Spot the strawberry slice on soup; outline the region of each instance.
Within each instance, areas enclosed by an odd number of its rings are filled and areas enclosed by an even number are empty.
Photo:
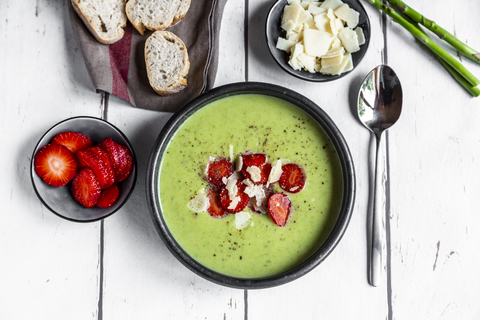
[[[286,191],[292,193],[297,193],[303,189],[305,185],[306,181],[306,177],[305,172],[302,167],[297,164],[293,163],[289,163],[282,166],[282,173],[278,182],[281,188]]]
[[[229,213],[236,213],[241,211],[248,205],[250,198],[245,192],[246,185],[238,180],[234,179],[228,182],[227,185],[222,187],[220,193],[220,199],[222,207]]]
[[[241,171],[244,176],[249,179],[256,184],[265,184],[267,181],[270,174],[272,168],[271,164],[267,162],[267,156],[262,153],[248,153],[241,155],[241,163],[242,161]]]
[[[207,181],[215,185],[220,186],[224,185],[223,180],[229,178],[233,173],[233,166],[231,162],[225,158],[217,158],[211,159],[207,165],[205,172]]]
[[[276,193],[269,198],[268,203],[268,208],[269,214],[273,221],[277,226],[281,227],[285,226],[289,216],[291,209],[291,202],[287,194],[280,193]]]
[[[217,187],[213,187],[208,189],[207,193],[207,197],[209,204],[207,210],[207,212],[213,217],[218,218],[222,218],[227,215],[227,213],[224,209],[221,204],[220,197],[219,188]]]

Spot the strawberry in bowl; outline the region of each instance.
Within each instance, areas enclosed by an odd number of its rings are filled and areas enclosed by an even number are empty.
[[[133,148],[125,135],[117,128],[111,124],[101,119],[90,117],[75,117],[63,121],[55,125],[46,132],[37,144],[33,153],[31,165],[31,178],[35,192],[44,205],[51,211],[59,216],[72,221],[83,222],[97,221],[111,215],[124,205],[133,191],[136,179],[136,160]]]

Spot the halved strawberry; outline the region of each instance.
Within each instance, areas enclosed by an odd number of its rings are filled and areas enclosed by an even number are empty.
[[[120,182],[126,179],[130,174],[133,169],[133,157],[130,151],[127,147],[120,144],[114,141],[110,138],[106,138],[101,142],[100,141],[99,146],[107,153],[115,175],[115,182]]]
[[[230,208],[232,201],[229,196],[229,192],[225,186],[222,187],[220,193],[220,201],[222,206],[227,212],[232,213],[236,213],[242,211],[248,204],[250,198],[244,191],[247,186],[240,181],[237,181],[236,185],[237,189],[237,194],[236,192],[235,198],[239,198],[237,203],[234,208]]]
[[[114,141],[110,138],[108,137],[101,141],[98,146],[102,148],[107,154],[110,160],[111,165],[116,175],[118,164],[120,160],[120,157],[119,144]]]
[[[72,153],[65,147],[61,145],[52,143],[53,144],[48,144],[38,151],[35,157],[34,164],[35,170],[40,177],[48,184],[57,187],[65,186],[67,184],[72,180],[76,173],[77,169],[77,164]]]
[[[291,202],[287,194],[280,193],[276,193],[269,198],[268,203],[268,208],[269,214],[273,221],[277,226],[283,227],[286,223],[291,210]]]
[[[306,180],[306,176],[304,170],[298,165],[293,163],[289,163],[282,166],[282,173],[279,180],[279,184],[282,189],[288,192],[292,193],[296,193],[300,191],[304,188]]]
[[[123,181],[128,178],[131,173],[133,169],[133,156],[128,147],[127,147],[123,145],[119,144],[119,161],[117,164],[117,171],[115,174],[115,182],[119,182]]]
[[[207,181],[213,184],[220,186],[224,184],[222,179],[230,177],[233,173],[233,167],[232,163],[228,160],[224,158],[215,158],[214,160],[209,162],[206,169],[206,177]]]
[[[101,158],[105,165],[107,172],[108,170],[109,181],[111,182],[112,180],[115,181],[115,174],[113,169],[111,165],[110,159],[108,155],[102,148],[98,146],[94,146],[87,149],[92,152]]]
[[[218,188],[210,188],[207,192],[207,197],[209,201],[209,205],[207,210],[208,212],[212,217],[221,218],[227,215],[227,213],[223,208],[220,201],[220,197]]]
[[[72,193],[75,200],[85,207],[89,208],[93,207],[97,204],[99,200],[101,195],[101,191],[100,184],[93,170],[87,167],[85,167],[78,172],[73,179],[72,184]]]
[[[243,165],[242,170],[244,166],[245,167],[251,166],[255,166],[259,167],[266,163],[267,159],[266,155],[262,153],[248,153],[246,154],[242,154],[242,159]]]
[[[114,203],[117,199],[119,195],[119,190],[118,186],[114,183],[113,185],[106,189],[102,191],[101,195],[96,206],[103,208],[107,208],[114,204]]]
[[[249,178],[253,183],[258,184],[264,184],[267,182],[270,172],[272,168],[271,164],[267,162],[267,155],[260,153],[252,153],[248,154],[242,154],[242,161],[243,165],[242,166],[241,171],[245,178]],[[255,170],[259,171],[258,172],[258,176],[251,172]],[[251,169],[256,167],[259,169]]]
[[[255,184],[265,184],[268,180],[268,178],[272,169],[272,165],[271,164],[267,162],[260,168],[261,170],[261,179]]]
[[[52,142],[66,147],[73,153],[80,150],[90,147],[93,145],[89,137],[78,132],[67,131],[58,134],[54,137]]]
[[[113,172],[109,161],[105,161],[105,158],[95,153],[99,150],[94,151],[90,150],[92,148],[88,148],[83,150],[78,151],[75,155],[79,168],[88,167],[92,169],[96,176],[100,184],[100,189],[106,189],[109,187],[115,182]]]

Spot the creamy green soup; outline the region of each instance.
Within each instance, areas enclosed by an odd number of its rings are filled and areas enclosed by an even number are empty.
[[[169,229],[176,240],[188,254],[204,266],[223,274],[241,278],[261,278],[275,275],[290,270],[311,256],[324,242],[333,228],[341,205],[342,193],[342,175],[338,157],[327,135],[310,116],[290,103],[270,96],[253,94],[239,94],[215,101],[196,112],[180,127],[167,147],[163,156],[160,169],[159,190],[162,212]],[[204,179],[204,171],[210,156],[230,158],[229,145],[232,145],[235,157],[248,150],[265,153],[271,163],[279,159],[287,159],[303,167],[307,177],[305,188],[300,192],[293,194],[282,191],[277,183],[273,184],[273,191],[288,194],[294,208],[285,227],[279,227],[274,224],[268,214],[251,213],[251,223],[245,229],[237,230],[235,226],[235,215],[231,214],[221,219],[211,217],[207,212],[194,212],[186,206],[201,188],[208,188],[208,184]]]

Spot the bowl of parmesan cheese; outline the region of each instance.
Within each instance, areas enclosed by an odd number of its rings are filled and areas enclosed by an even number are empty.
[[[274,59],[283,70],[296,77],[305,80],[315,82],[324,82],[338,79],[350,73],[361,61],[365,55],[369,45],[370,35],[370,21],[364,8],[358,0],[343,1],[339,0],[312,1],[306,0],[279,0],[271,7],[266,20],[266,37],[268,47]]]

